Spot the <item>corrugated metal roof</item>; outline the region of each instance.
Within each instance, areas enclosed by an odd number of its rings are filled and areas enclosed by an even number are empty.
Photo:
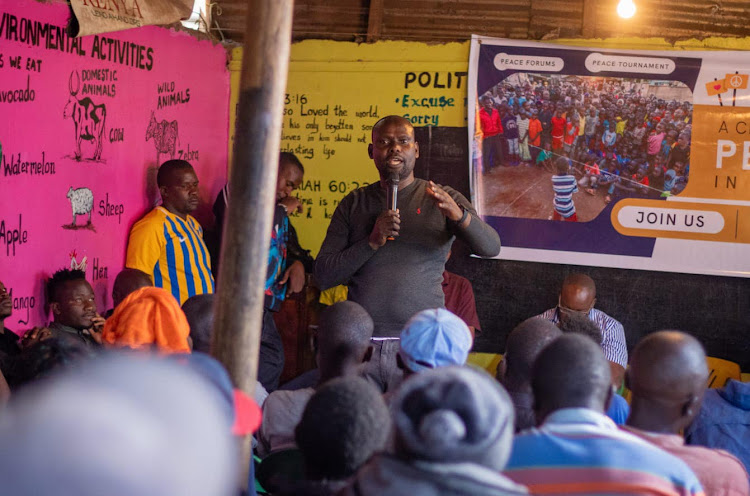
[[[545,37],[576,37],[582,35],[584,0],[384,0],[381,40],[459,41],[468,39],[473,33],[491,36],[524,39],[541,39]],[[734,0],[635,0],[639,12],[630,20],[619,19],[614,11],[619,0],[587,0],[596,2],[595,14],[592,22],[594,37],[627,36],[676,38],[698,38],[712,36],[750,36],[750,2]],[[363,41],[367,35],[370,0],[295,0],[293,32],[295,40],[312,38],[357,41]],[[246,5],[245,0],[213,0],[219,6],[214,11],[214,19],[226,38],[241,42],[243,37]]]
[[[294,6],[293,33],[295,40],[312,38],[351,41],[366,36],[369,7],[369,0],[338,0],[334,1],[318,0],[296,0]],[[213,19],[222,31],[224,37],[238,42],[242,42],[245,26],[246,0],[221,0],[212,2],[218,5],[213,11]]]

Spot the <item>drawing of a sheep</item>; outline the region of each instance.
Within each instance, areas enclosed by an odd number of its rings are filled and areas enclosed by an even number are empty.
[[[88,188],[80,188],[74,189],[70,186],[67,196],[71,203],[73,217],[71,227],[75,227],[78,214],[79,215],[84,215],[88,214],[87,226],[91,224],[91,219],[93,207],[93,192]]]

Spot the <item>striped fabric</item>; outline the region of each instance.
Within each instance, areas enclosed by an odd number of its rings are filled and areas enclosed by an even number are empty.
[[[203,231],[199,223],[189,215],[184,219],[167,211],[162,207],[157,207],[134,225],[131,231],[127,250],[126,267],[140,270],[153,276],[154,285],[170,291],[180,304],[195,294],[214,293],[214,282],[208,250],[203,240]]]
[[[630,495],[693,496],[704,495],[703,490],[696,476],[683,461],[628,433],[619,430],[609,418],[592,410],[579,408],[559,410],[549,415],[540,428],[523,431],[514,440],[511,457],[504,472],[511,479],[528,487],[531,494],[558,495]]]
[[[591,309],[588,315],[589,319],[597,324],[602,334],[602,339],[601,347],[607,360],[621,365],[626,368],[628,363],[628,351],[623,327],[621,323],[600,310],[595,309]],[[556,325],[559,321],[559,309],[554,307],[537,316],[537,318],[542,318],[550,321]]]
[[[575,206],[572,197],[573,193],[578,192],[577,182],[575,176],[571,175],[553,175],[552,179],[554,194],[554,208],[563,218],[568,218],[575,214]]]

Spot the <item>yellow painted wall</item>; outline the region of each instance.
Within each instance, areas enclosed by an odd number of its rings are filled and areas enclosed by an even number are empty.
[[[309,40],[292,45],[282,140],[282,150],[295,152],[306,168],[305,182],[297,194],[305,204],[305,211],[292,219],[299,235],[302,246],[317,254],[336,204],[347,193],[358,186],[377,180],[376,169],[366,153],[370,137],[369,127],[386,114],[399,114],[412,118],[415,126],[466,126],[466,101],[468,77],[455,74],[468,72],[469,42],[434,45],[411,42],[382,42],[370,44]],[[679,42],[673,45],[662,39],[627,38],[598,40],[562,39],[552,43],[604,48],[668,50],[750,50],[750,38],[734,39],[712,38]],[[230,164],[232,151],[242,52],[240,47],[232,51],[230,64],[232,91],[230,107]],[[328,115],[311,115],[311,111],[323,111]],[[406,81],[413,73],[415,81]]]

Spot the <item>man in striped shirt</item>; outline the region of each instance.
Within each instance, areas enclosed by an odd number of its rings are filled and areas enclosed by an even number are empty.
[[[560,495],[630,495],[695,496],[704,495],[703,488],[694,473],[682,460],[629,433],[622,431],[603,413],[612,395],[611,379],[607,363],[599,347],[590,339],[583,335],[565,334],[543,349],[534,364],[532,372],[532,385],[537,420],[542,420],[541,426],[518,434],[514,441],[510,459],[504,471],[505,475],[516,482],[527,486],[531,494]]]
[[[199,223],[190,214],[199,206],[198,179],[192,166],[184,160],[169,160],[160,166],[157,176],[157,183],[162,199],[162,205],[155,208],[131,228],[127,251],[126,267],[140,270],[153,278],[154,285],[170,291],[180,304],[194,295],[214,292],[214,284],[209,253],[203,239],[203,230]]]
[[[594,281],[587,275],[575,273],[567,276],[563,282],[558,301],[558,305],[537,316],[551,321],[556,324],[567,316],[576,313],[585,315],[599,327],[602,337],[601,347],[607,360],[609,361],[614,385],[618,388],[622,383],[628,360],[628,353],[624,331],[622,324],[605,313],[594,308],[596,301],[596,287]]]
[[[577,182],[575,176],[569,173],[569,163],[567,158],[561,156],[556,161],[557,174],[551,177],[552,181],[554,194],[554,210],[552,220],[559,220],[577,222],[577,216],[572,196],[578,191]]]

